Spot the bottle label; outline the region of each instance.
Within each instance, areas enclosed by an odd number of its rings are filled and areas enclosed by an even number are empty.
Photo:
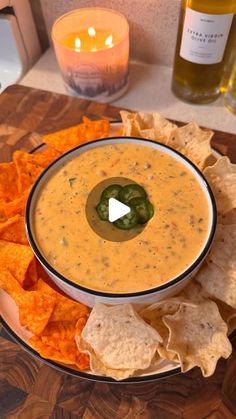
[[[186,11],[181,42],[180,55],[184,59],[193,63],[204,64],[213,64],[221,62],[223,58],[224,52],[230,29],[233,17],[233,13],[225,14],[207,14],[196,11],[186,7]]]

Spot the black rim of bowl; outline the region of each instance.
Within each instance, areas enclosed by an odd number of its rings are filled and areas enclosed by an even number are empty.
[[[194,270],[205,257],[211,245],[215,233],[217,220],[217,212],[215,200],[209,184],[199,169],[187,158],[179,152],[171,148],[156,141],[138,137],[106,137],[108,138],[94,140],[90,142],[78,146],[62,155],[50,164],[39,176],[31,189],[27,202],[25,216],[26,230],[29,242],[36,256],[42,265],[53,275],[63,282],[75,289],[87,294],[101,297],[114,298],[114,299],[123,298],[136,297],[155,294],[157,292],[163,291],[171,287],[179,282],[193,272]],[[204,183],[209,196],[212,208],[212,223],[207,242],[206,243],[200,254],[194,262],[189,266],[187,270],[182,273],[175,278],[165,283],[154,288],[137,292],[127,293],[111,293],[90,289],[80,285],[66,278],[52,267],[39,249],[33,235],[31,225],[31,213],[32,199],[33,201],[35,191],[39,183],[42,179],[58,161],[63,160],[68,156],[78,150],[82,149],[89,144],[98,144],[105,141],[117,140],[121,140],[125,138],[132,141],[142,141],[161,146],[162,148],[170,150],[172,153],[176,154],[188,163],[197,173]]]

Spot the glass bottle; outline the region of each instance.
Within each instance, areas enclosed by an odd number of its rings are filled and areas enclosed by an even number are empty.
[[[232,72],[229,80],[227,89],[225,95],[224,101],[225,105],[230,111],[236,115],[236,60],[235,60]]]
[[[208,103],[216,99],[220,94],[220,87],[226,58],[229,53],[228,49],[232,46],[231,38],[233,35],[233,27],[235,23],[236,0],[182,0],[181,14],[180,18],[174,64],[172,84],[172,89],[175,94],[182,99],[194,103]]]
[[[236,59],[236,14],[233,19],[233,21],[230,35],[228,43],[226,50],[225,59],[224,58],[225,63],[223,72],[223,76],[221,82],[221,92],[224,93],[226,92],[229,80],[233,67],[234,63]]]

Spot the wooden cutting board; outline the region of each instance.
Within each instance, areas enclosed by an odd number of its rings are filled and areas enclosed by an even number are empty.
[[[215,374],[205,380],[197,368],[183,375],[178,375],[147,384],[125,385],[110,385],[95,383],[68,376],[45,365],[20,348],[2,327],[0,334],[0,418],[25,419],[47,418],[119,419],[182,419],[232,419],[236,417],[236,336],[231,337],[234,349],[230,359],[219,361]],[[16,85],[9,88],[0,96],[0,161],[9,161],[14,149],[31,149],[41,142],[41,134],[58,130],[80,122],[83,115],[93,118],[104,117],[114,120],[119,119],[119,109],[109,105],[101,104]],[[236,163],[236,139],[234,135],[217,131],[212,142],[213,146],[222,153],[229,156]]]

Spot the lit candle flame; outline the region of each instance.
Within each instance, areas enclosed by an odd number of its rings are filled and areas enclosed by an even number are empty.
[[[106,38],[105,43],[105,45],[109,48],[113,46],[113,37],[114,36],[110,35]]]
[[[96,34],[96,32],[95,28],[91,27],[89,27],[88,30],[88,34],[90,37],[94,37]]]
[[[76,37],[75,40],[75,51],[78,52],[80,51],[81,47],[81,42],[80,38]]]

